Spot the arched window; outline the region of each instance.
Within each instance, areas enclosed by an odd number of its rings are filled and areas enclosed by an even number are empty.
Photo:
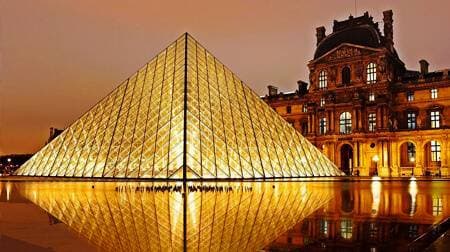
[[[323,89],[327,88],[327,72],[323,70],[319,74],[319,89]]]
[[[368,64],[366,69],[367,77],[367,84],[371,84],[376,83],[377,76],[376,67],[377,67],[376,63],[371,62],[371,63]]]
[[[340,114],[340,133],[345,134],[350,134],[352,129],[352,125],[351,116],[350,112],[344,112]]]
[[[415,146],[413,143],[409,142],[407,142],[407,154],[408,160],[409,162],[413,162],[415,161],[415,157],[416,153]]]
[[[342,82],[343,85],[347,85],[350,84],[351,78],[351,71],[349,67],[347,66],[343,68],[341,72]]]

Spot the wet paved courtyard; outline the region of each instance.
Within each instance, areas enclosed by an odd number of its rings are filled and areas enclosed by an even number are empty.
[[[418,181],[412,180],[390,181],[371,180],[357,181],[317,181],[188,183],[184,188],[182,183],[120,182],[100,182],[0,181],[0,248],[5,251],[182,251],[184,247],[189,251],[257,251],[262,249],[270,251],[380,251],[393,250],[404,251],[424,246],[418,242],[435,225],[450,217],[450,183],[446,181]]]

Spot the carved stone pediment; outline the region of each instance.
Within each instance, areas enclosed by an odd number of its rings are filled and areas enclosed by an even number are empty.
[[[321,57],[315,60],[315,62],[322,61],[328,62],[338,60],[355,57],[374,53],[380,51],[380,49],[373,48],[369,48],[361,46],[349,44],[342,44]]]
[[[361,49],[352,47],[343,47],[338,49],[331,54],[326,57],[327,62],[328,61],[340,59],[363,55]]]

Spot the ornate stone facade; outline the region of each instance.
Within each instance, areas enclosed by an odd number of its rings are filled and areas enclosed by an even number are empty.
[[[318,147],[347,174],[366,176],[398,176],[449,175],[450,155],[450,81],[448,69],[428,72],[428,63],[424,60],[420,60],[420,71],[407,70],[394,48],[392,11],[384,11],[384,36],[380,31],[376,22],[366,13],[359,17],[351,17],[347,20],[334,22],[333,32],[326,36],[324,27],[317,28],[317,46],[314,58],[308,64],[310,72],[309,84],[299,81],[299,89],[295,92],[283,94],[276,91],[264,98],[273,108]]]

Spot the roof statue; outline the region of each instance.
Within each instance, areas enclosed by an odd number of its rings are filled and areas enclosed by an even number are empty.
[[[187,33],[179,38],[127,79],[38,152],[16,172],[17,175],[36,176],[98,178],[123,178],[192,180],[199,179],[246,179],[333,176],[342,174],[337,167],[290,125],[234,74]]]

